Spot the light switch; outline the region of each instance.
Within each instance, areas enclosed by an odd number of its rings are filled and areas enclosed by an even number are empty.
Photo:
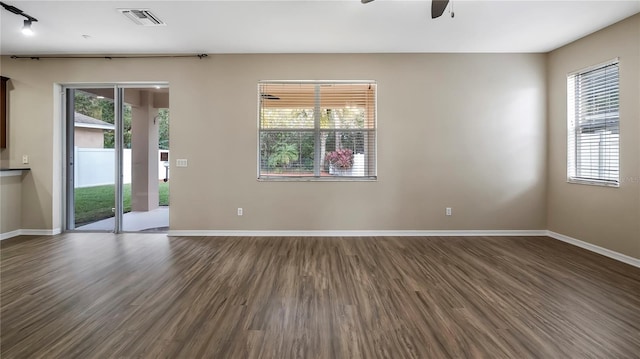
[[[188,167],[188,160],[186,159],[176,159],[176,167]]]

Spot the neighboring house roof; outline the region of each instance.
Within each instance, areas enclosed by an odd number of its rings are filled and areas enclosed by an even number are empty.
[[[89,128],[101,129],[108,130],[114,130],[115,126],[109,123],[77,112],[74,112],[74,127]]]

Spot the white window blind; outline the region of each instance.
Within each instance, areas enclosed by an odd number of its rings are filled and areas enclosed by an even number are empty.
[[[568,160],[567,169],[569,182],[619,186],[619,143],[620,137],[619,114],[619,70],[618,59],[568,75],[567,83],[568,113]]]
[[[258,178],[263,180],[274,179],[311,179],[315,180],[376,179],[376,83],[371,81],[348,82],[286,81],[263,81],[258,84],[259,120]]]

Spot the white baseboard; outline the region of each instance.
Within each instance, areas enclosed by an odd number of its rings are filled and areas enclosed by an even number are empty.
[[[549,237],[574,245],[582,248],[605,256],[624,263],[640,268],[640,259],[639,259],[622,254],[602,247],[586,242],[564,235],[551,231],[547,231]]]
[[[41,236],[47,236],[56,235],[61,233],[61,228],[57,228],[53,229],[49,229],[45,230],[37,229],[21,229],[10,232],[0,234],[0,240],[3,240],[11,238],[22,235]]]
[[[21,230],[16,230],[14,231],[3,233],[0,234],[0,240],[3,240],[15,237],[21,235]]]
[[[22,229],[21,231],[21,235],[43,236],[49,235],[56,235],[61,233],[61,228],[56,228],[52,229],[48,229],[44,230],[36,229]]]
[[[235,230],[168,230],[168,236],[237,236],[260,237],[268,236],[281,237],[295,236],[314,237],[364,237],[387,236],[547,236],[547,230],[321,230],[303,231],[287,230],[283,231],[273,230],[255,230],[251,231]]]

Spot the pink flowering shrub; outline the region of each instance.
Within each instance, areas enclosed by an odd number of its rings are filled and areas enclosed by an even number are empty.
[[[353,163],[353,151],[350,149],[339,149],[334,151],[326,153],[325,160],[336,168],[343,169],[348,169],[352,167]]]

